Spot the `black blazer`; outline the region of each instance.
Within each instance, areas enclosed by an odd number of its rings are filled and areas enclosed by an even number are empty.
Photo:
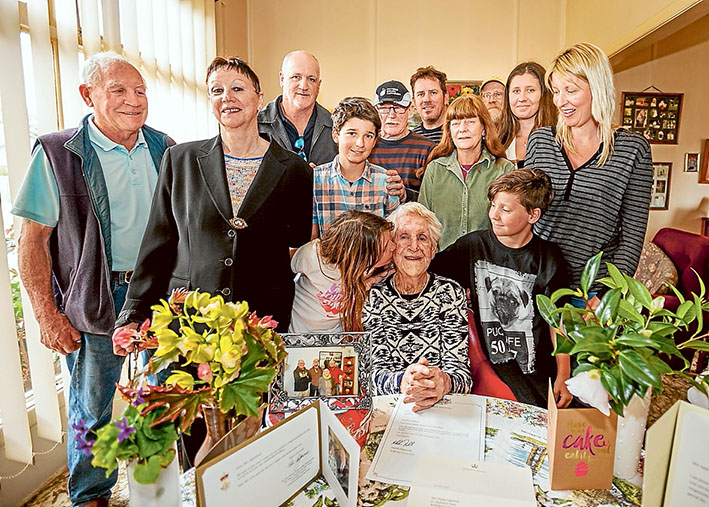
[[[298,247],[309,241],[312,225],[313,176],[311,168],[298,156],[272,141],[237,216],[246,222],[245,229],[233,224],[234,218],[227,182],[221,136],[212,139],[181,144],[169,148],[164,154],[148,222],[124,305],[115,327],[131,322],[140,322],[151,315],[150,306],[167,297],[174,288],[184,287],[222,295],[226,301],[247,301],[251,309],[260,316],[271,315],[279,322],[278,330],[287,330],[294,296],[294,276],[290,268],[289,247]]]

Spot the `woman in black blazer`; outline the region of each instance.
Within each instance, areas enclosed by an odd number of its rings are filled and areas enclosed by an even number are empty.
[[[257,114],[263,103],[258,77],[246,63],[237,58],[226,59],[218,57],[208,67],[207,82],[212,110],[220,125],[220,134],[212,139],[181,144],[171,147],[164,155],[148,223],[126,299],[115,326],[134,326],[151,315],[150,307],[176,288],[198,289],[221,295],[228,301],[248,301],[250,308],[261,316],[272,315],[279,323],[278,330],[288,330],[294,291],[293,274],[290,269],[289,247],[297,248],[308,241],[312,222],[312,170],[300,157],[258,136]],[[130,350],[120,349],[115,353],[124,354]]]

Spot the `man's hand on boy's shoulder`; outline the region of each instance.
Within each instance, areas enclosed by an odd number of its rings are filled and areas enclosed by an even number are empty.
[[[387,181],[387,190],[390,195],[394,196],[398,196],[401,203],[405,202],[406,198],[406,191],[401,177],[395,169],[389,169],[386,171],[387,175],[386,183]]]

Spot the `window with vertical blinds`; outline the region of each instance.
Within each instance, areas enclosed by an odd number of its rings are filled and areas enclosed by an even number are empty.
[[[19,225],[8,212],[25,174],[36,135],[75,126],[90,110],[85,107],[78,93],[81,62],[98,51],[112,50],[122,54],[142,72],[148,86],[149,111],[148,124],[167,133],[179,142],[214,136],[217,124],[211,122],[204,79],[207,64],[215,55],[214,0],[15,0],[0,0],[0,52],[3,56],[0,77],[0,225],[2,231],[19,231]],[[3,392],[0,398],[0,414],[6,459],[31,464],[34,454],[27,413],[27,394],[32,393],[39,437],[58,442],[62,437],[64,423],[60,415],[54,355],[40,343],[39,330],[24,290],[13,283],[16,269],[13,237],[0,242],[0,369],[3,373]],[[19,336],[15,312],[21,303],[23,319]]]

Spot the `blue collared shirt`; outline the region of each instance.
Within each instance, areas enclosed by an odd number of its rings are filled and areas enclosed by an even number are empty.
[[[141,129],[134,147],[129,152],[125,147],[110,140],[93,124],[93,116],[87,124],[91,143],[99,159],[106,183],[111,213],[111,252],[113,260],[112,271],[127,271],[134,268],[141,240],[147,224],[153,192],[156,186],[158,174]],[[27,173],[15,200],[12,210],[13,214],[50,227],[55,227],[59,221],[60,205],[58,189],[53,171],[41,145],[38,145],[33,154]]]

